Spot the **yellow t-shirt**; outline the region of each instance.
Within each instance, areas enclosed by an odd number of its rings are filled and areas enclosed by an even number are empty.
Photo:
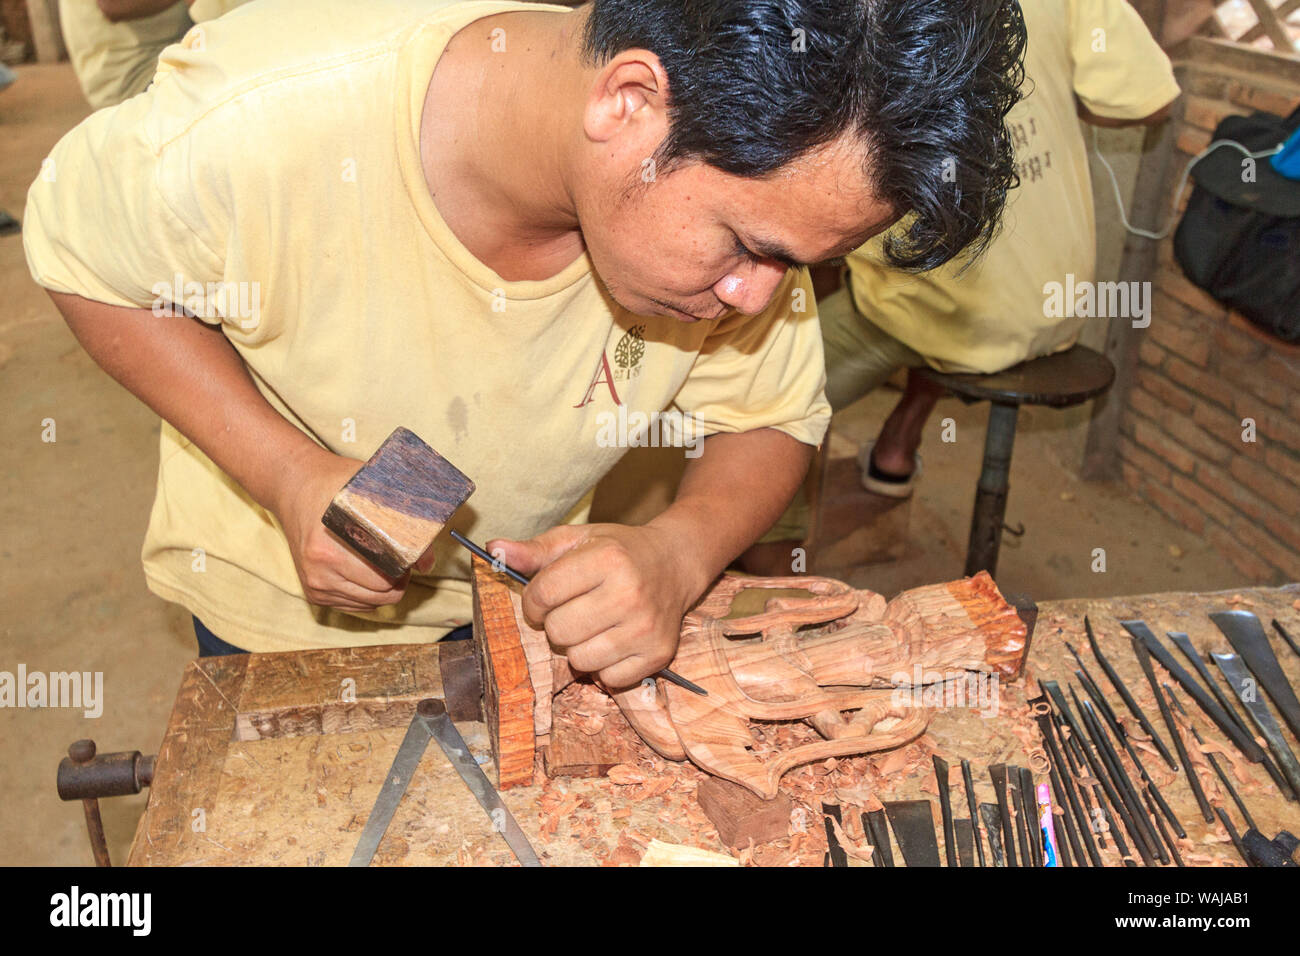
[[[190,17],[197,23],[218,18],[238,7],[250,2],[250,0],[194,0],[190,5]]]
[[[113,23],[104,16],[95,0],[59,0],[60,22],[70,60],[87,101],[96,109],[116,104],[144,90],[152,79],[159,55],[166,46],[179,40],[192,24],[185,2],[179,2],[152,16]]]
[[[852,253],[848,260],[854,302],[864,317],[923,356],[931,366],[943,371],[991,372],[1072,346],[1087,319],[1045,315],[1045,284],[1095,280],[1096,243],[1094,209],[1086,147],[1076,112],[1075,94],[1094,115],[1117,119],[1139,119],[1153,114],[1179,95],[1169,61],[1136,13],[1124,0],[1021,0],[1028,37],[1026,64],[1028,94],[1006,118],[1016,149],[1021,186],[1010,195],[1002,231],[981,262],[959,277],[960,262],[917,276],[886,267],[877,240]]]
[[[397,425],[410,428],[476,481],[478,490],[452,522],[473,539],[528,538],[559,522],[626,450],[602,439],[618,406],[647,416],[668,408],[694,413],[701,434],[774,427],[809,445],[820,442],[828,422],[820,334],[807,272],[792,272],[764,314],[692,324],[630,314],[609,300],[585,255],[548,280],[507,282],[463,248],[438,214],[421,171],[418,137],[425,92],[448,38],[476,18],[539,6],[514,2],[432,4],[427,0],[260,0],[207,25],[201,51],[183,42],[164,53],[158,80],[147,94],[91,116],[55,146],[50,175],[31,186],[23,233],[29,266],[40,285],[103,302],[140,309],[177,296],[198,316],[221,326],[270,404],[334,453],[365,460]],[[363,616],[314,608],[304,600],[285,537],[273,517],[174,429],[164,424],[157,495],[143,551],[147,583],[156,594],[186,606],[226,641],[254,651],[431,640],[470,618],[467,556],[443,535],[433,575],[414,579],[402,604]],[[214,284],[213,295],[195,295],[188,283]],[[311,29],[278,29],[291,18]]]

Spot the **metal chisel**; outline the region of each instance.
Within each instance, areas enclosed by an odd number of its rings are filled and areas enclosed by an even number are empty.
[[[455,530],[449,534],[455,540],[476,556],[492,564],[494,570],[500,570],[513,580],[525,586],[529,585],[530,579],[502,562]],[[701,696],[708,696],[708,691],[667,668],[663,668],[654,675]]]
[[[1175,661],[1167,649],[1162,645],[1144,622],[1139,619],[1119,622],[1129,633],[1143,643],[1149,652],[1184,689],[1245,757],[1253,763],[1261,763],[1265,752],[1251,737],[1235,724],[1191,675]],[[1159,699],[1158,688],[1156,694]]]
[[[935,832],[931,804],[927,799],[910,801],[884,802],[883,806],[898,842],[907,867],[941,867]]]
[[[1212,652],[1211,656],[1226,679],[1230,687],[1238,697],[1272,751],[1281,771],[1296,793],[1300,795],[1300,764],[1284,739],[1282,732],[1264,700],[1259,697],[1254,679],[1239,656],[1235,654]]]
[[[494,829],[500,833],[522,866],[541,866],[540,861],[512,815],[490,783],[447,714],[444,702],[433,697],[419,702],[414,716],[365,825],[349,866],[369,866],[431,738],[437,740],[443,752],[492,820]]]
[[[1178,771],[1178,765],[1123,681],[1102,652],[1092,629],[1089,618],[1085,616],[1084,621],[1086,633],[1094,656],[1130,712],[1172,770]]]
[[[1209,614],[1211,619],[1227,638],[1256,679],[1272,700],[1288,727],[1300,740],[1300,701],[1286,676],[1282,670],[1261,623],[1256,615],[1243,609]]]

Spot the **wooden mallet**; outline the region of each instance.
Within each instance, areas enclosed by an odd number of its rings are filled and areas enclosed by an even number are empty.
[[[408,429],[399,427],[388,437],[369,460],[335,496],[321,521],[350,547],[386,575],[397,579],[404,575],[421,559],[457,508],[472,495],[476,486],[468,477]]]
[[[388,437],[370,459],[335,496],[321,521],[350,547],[385,574],[397,578],[407,573],[424,555],[456,509],[471,496],[476,487],[468,477],[409,430],[399,427]],[[665,668],[658,675],[697,694],[708,695],[703,688]],[[452,534],[458,542],[496,566],[495,558],[460,535]],[[526,585],[530,580],[509,567],[504,570],[516,580]]]

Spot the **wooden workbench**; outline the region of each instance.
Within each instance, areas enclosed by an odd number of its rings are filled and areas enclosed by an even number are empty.
[[[201,659],[188,665],[160,748],[152,790],[129,855],[131,865],[346,865],[419,698],[443,695],[436,646],[395,646]],[[727,852],[697,805],[693,791],[704,775],[689,765],[668,764],[646,749],[614,779],[557,779],[504,792],[502,796],[545,864],[636,863],[649,839]],[[741,854],[757,863],[820,865],[826,842],[820,826],[820,803],[930,797],[936,792],[929,755],[939,751],[956,768],[961,756],[972,760],[979,801],[993,800],[986,767],[997,762],[1031,766],[1028,748],[1035,746],[1022,682],[997,688],[996,713],[984,716],[972,709],[942,710],[921,741],[893,753],[797,768],[783,778],[783,789],[796,801],[792,837]],[[1255,611],[1266,624],[1273,616],[1300,635],[1300,587],[1050,602],[1041,605],[1026,676],[1072,680],[1074,667],[1064,642],[1078,648],[1121,716],[1122,706],[1091,661],[1082,619],[1089,615],[1104,649],[1161,733],[1167,734],[1118,620],[1142,617],[1157,634],[1185,630],[1199,649],[1227,647],[1205,613],[1234,606]],[[513,857],[435,743],[431,744],[374,860],[376,865],[512,864]],[[1191,863],[1240,864],[1221,827],[1203,823],[1182,773],[1175,775],[1153,755],[1145,763],[1189,833],[1182,850]],[[1263,831],[1300,830],[1300,805],[1285,802],[1258,766],[1238,761],[1239,790]],[[491,761],[485,725],[459,721],[458,726],[476,756]],[[1271,633],[1278,657],[1292,682],[1300,687],[1300,660]],[[1179,697],[1207,742],[1223,738],[1185,695]],[[965,797],[955,772],[952,795],[956,816],[965,816]],[[1218,794],[1217,778],[1203,776],[1212,799]],[[847,813],[849,838],[861,832]],[[1240,828],[1237,812],[1225,796],[1224,805]]]

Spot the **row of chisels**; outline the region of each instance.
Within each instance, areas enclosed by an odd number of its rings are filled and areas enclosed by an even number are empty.
[[[1031,701],[1046,751],[1065,843],[1075,850],[1075,859],[1101,865],[1098,849],[1109,835],[1125,866],[1184,865],[1177,844],[1187,833],[1144,765],[1142,750],[1147,749],[1147,760],[1155,759],[1150,749],[1174,771],[1182,771],[1205,823],[1219,822],[1247,865],[1293,865],[1294,837],[1285,830],[1271,841],[1262,834],[1220,756],[1208,747],[1170,684],[1157,678],[1157,664],[1247,761],[1261,765],[1284,798],[1293,802],[1300,791],[1300,767],[1263,695],[1267,695],[1288,727],[1300,738],[1300,705],[1258,618],[1246,610],[1226,610],[1208,615],[1232,648],[1209,654],[1230,693],[1225,693],[1185,632],[1167,632],[1167,638],[1192,667],[1190,672],[1141,619],[1120,622],[1154,700],[1172,751],[1103,651],[1087,617],[1084,622],[1094,660],[1142,734],[1132,737],[1076,648],[1066,645],[1079,667],[1073,672],[1082,694],[1071,683],[1064,691],[1057,681],[1039,680],[1044,696]],[[1181,731],[1185,726],[1245,825],[1242,834],[1225,806],[1215,804],[1206,793]],[[1273,627],[1298,657],[1300,652],[1284,626],[1275,619]]]
[[[1120,621],[1153,698],[1172,750],[1100,646],[1087,617],[1084,623],[1095,665],[1130,716],[1121,716],[1110,703],[1097,676],[1071,644],[1065,644],[1077,664],[1074,682],[1039,679],[1040,696],[1028,701],[1044,747],[1037,760],[1038,783],[1029,769],[996,763],[987,768],[997,803],[978,802],[969,760],[960,761],[969,818],[954,818],[947,761],[933,756],[946,866],[1102,866],[1111,845],[1124,866],[1185,866],[1178,844],[1188,833],[1143,762],[1162,759],[1175,773],[1182,769],[1204,822],[1221,824],[1239,855],[1250,866],[1297,866],[1300,841],[1285,829],[1271,839],[1263,835],[1216,748],[1207,744],[1172,687],[1156,675],[1157,664],[1247,761],[1261,765],[1285,800],[1296,801],[1300,790],[1300,768],[1281,723],[1300,741],[1300,704],[1257,615],[1237,608],[1208,615],[1232,648],[1208,654],[1228,691],[1221,687],[1185,632],[1167,632],[1167,638],[1192,667],[1187,670],[1142,620]],[[871,860],[876,867],[894,866],[889,826],[907,866],[941,866],[932,802],[923,799],[882,803],[883,809],[862,814],[862,829],[873,849]],[[1184,727],[1214,772],[1244,825],[1237,828],[1227,807],[1209,799],[1181,731]],[[847,866],[847,857],[827,820],[827,865]],[[1281,621],[1271,624],[1288,648],[1300,658],[1300,647]],[[822,807],[840,823],[841,807]]]
[[[998,802],[980,804],[976,798],[970,761],[960,761],[970,817],[954,817],[949,784],[949,764],[936,754],[932,757],[939,794],[946,866],[955,867],[1043,866],[1055,851],[1054,836],[1046,835],[1036,814],[1038,787],[1028,769],[997,764],[988,768]],[[873,849],[872,866],[895,867],[890,838],[891,829],[906,867],[940,867],[941,861],[930,800],[883,801],[882,808],[861,814],[862,829]],[[843,824],[842,807],[824,803],[828,849],[825,861],[827,866],[848,866],[848,855],[841,846],[829,818]]]

